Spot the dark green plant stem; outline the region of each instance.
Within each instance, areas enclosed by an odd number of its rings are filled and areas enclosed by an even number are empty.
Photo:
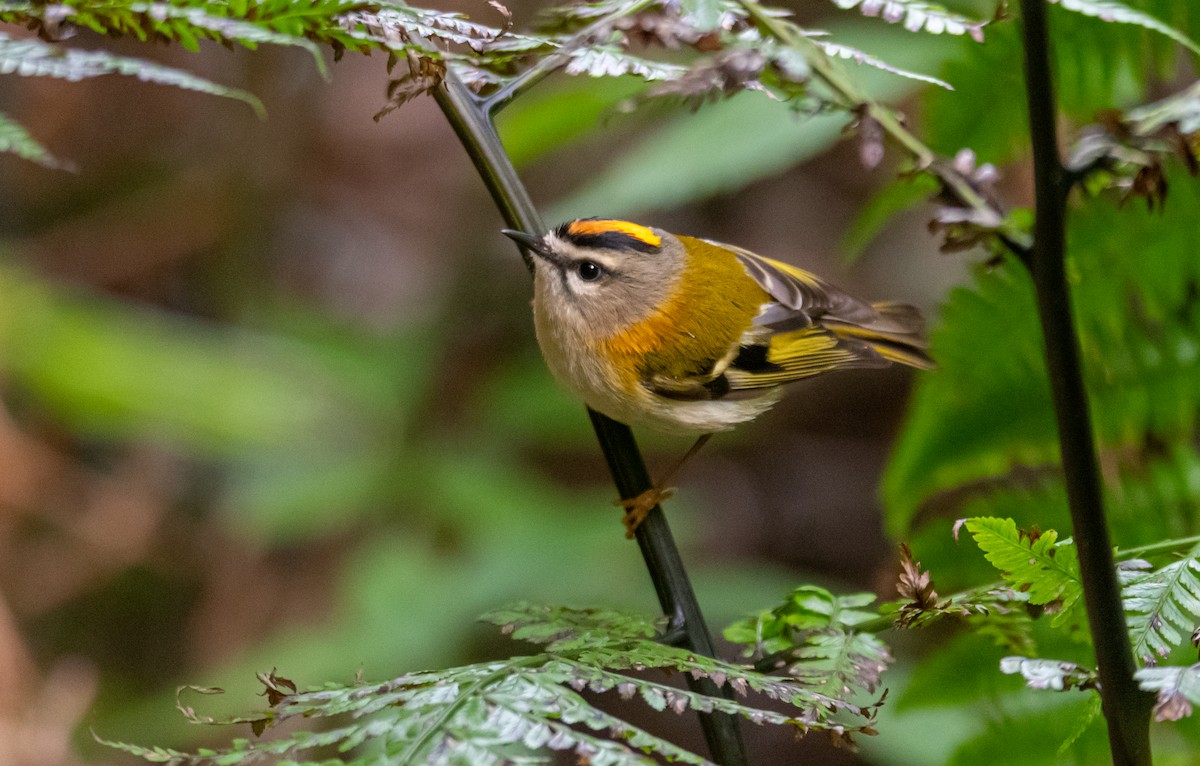
[[[1059,155],[1056,127],[1057,116],[1049,59],[1049,44],[1044,0],[1021,0],[1027,95],[1035,177],[1036,211],[1033,252],[1029,264],[1035,287],[1058,426],[1061,457],[1091,636],[1096,653],[1103,711],[1106,719],[1113,762],[1119,766],[1150,766],[1149,723],[1153,696],[1140,690],[1133,676],[1135,665],[1127,632],[1104,507],[1104,501],[1065,267],[1066,242],[1065,229],[1067,178]]]
[[[450,68],[443,83],[434,90],[434,97],[464,146],[509,227],[530,233],[547,230],[496,134],[488,103],[469,92]],[[676,643],[698,653],[715,658],[715,648],[663,512],[657,505],[635,533],[661,605],[670,622],[669,635]],[[633,498],[652,486],[643,458],[628,427],[590,410],[591,421],[621,497]],[[701,726],[713,759],[723,766],[744,766],[746,759],[737,719],[727,714],[700,714]],[[714,696],[732,696],[728,689],[719,688],[707,678],[695,679],[688,676],[687,681],[693,691]],[[529,254],[521,252],[529,267]],[[617,527],[614,515],[614,534]]]
[[[656,505],[637,529],[635,534],[663,610],[669,619],[667,640],[706,656],[716,657],[715,647],[692,588],[664,512]],[[653,485],[629,427],[589,409],[589,415],[621,498],[634,498]],[[707,744],[715,760],[724,766],[747,763],[736,717],[723,714],[705,714],[703,730]],[[688,676],[688,684],[693,691],[711,696],[730,695],[707,678],[694,679]]]

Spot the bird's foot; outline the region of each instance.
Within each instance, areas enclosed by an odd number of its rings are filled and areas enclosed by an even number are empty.
[[[626,529],[626,539],[633,539],[638,528],[652,509],[663,501],[669,498],[675,494],[675,489],[670,487],[662,489],[651,487],[634,498],[617,500],[616,504],[626,509],[623,523]]]

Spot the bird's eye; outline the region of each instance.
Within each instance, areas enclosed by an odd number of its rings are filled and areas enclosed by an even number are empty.
[[[577,271],[581,279],[585,281],[596,281],[603,275],[603,269],[596,263],[590,260],[586,260],[579,263],[577,267]]]

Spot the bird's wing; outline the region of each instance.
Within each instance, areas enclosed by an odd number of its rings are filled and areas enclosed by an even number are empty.
[[[718,245],[732,251],[749,275],[774,299],[763,306],[752,327],[741,339],[740,347],[722,374],[731,395],[739,391],[754,391],[835,370],[885,367],[895,361],[918,367],[932,367],[921,336],[922,322],[917,309],[901,304],[871,304],[842,291],[802,269],[764,257],[736,246]],[[707,384],[711,390],[719,382]]]
[[[877,321],[880,317],[872,304],[854,297],[827,283],[815,275],[797,267],[764,257],[740,247],[712,243],[731,251],[749,274],[775,301],[765,306],[755,324],[763,326],[792,325],[792,327],[778,327],[783,330],[807,326],[824,317],[835,317],[844,322],[866,324]]]

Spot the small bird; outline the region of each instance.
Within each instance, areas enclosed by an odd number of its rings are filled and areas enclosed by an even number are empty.
[[[541,235],[507,229],[502,232],[534,255],[534,314],[537,339],[554,378],[591,408],[623,423],[700,437],[671,475],[713,434],[757,417],[778,401],[783,384],[835,370],[887,367],[894,362],[925,369],[934,367],[922,336],[923,320],[915,307],[896,303],[869,303],[848,294],[808,272],[733,246],[615,219],[588,218],[569,221]],[[629,537],[653,507],[670,492],[656,487],[635,498],[621,500]]]

